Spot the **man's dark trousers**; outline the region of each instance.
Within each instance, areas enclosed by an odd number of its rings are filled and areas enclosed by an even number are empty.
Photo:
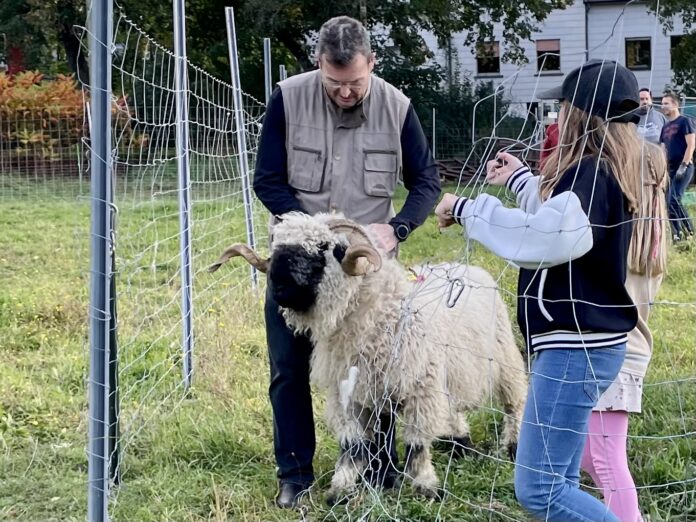
[[[308,485],[314,481],[312,462],[316,444],[309,379],[310,359],[312,348],[311,340],[304,336],[295,336],[286,323],[271,293],[269,284],[266,295],[265,310],[266,330],[270,364],[271,380],[269,392],[273,412],[274,428],[274,449],[278,470],[278,477],[281,482],[294,482],[299,484]],[[381,427],[388,435],[376,433],[376,445],[382,449],[386,446],[390,452],[379,451],[379,458],[382,470],[396,466],[397,460],[392,419],[382,417]],[[371,454],[375,446],[371,445]]]

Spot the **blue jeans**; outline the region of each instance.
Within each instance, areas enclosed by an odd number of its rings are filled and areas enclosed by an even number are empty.
[[[673,235],[680,235],[680,231],[690,234],[694,233],[692,221],[686,209],[683,205],[682,200],[684,194],[694,175],[694,165],[692,164],[687,167],[686,173],[679,179],[675,178],[676,170],[670,170],[670,183],[668,197],[668,212]]]
[[[537,353],[533,362],[527,399],[519,438],[515,470],[515,493],[520,504],[537,519],[552,522],[621,522],[601,501],[579,489],[580,468],[591,411],[600,396],[616,378],[624,360],[626,344],[611,347],[587,349],[546,349]]]

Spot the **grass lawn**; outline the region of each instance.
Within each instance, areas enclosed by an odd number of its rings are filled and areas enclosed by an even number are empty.
[[[212,276],[205,271],[227,244],[246,240],[240,194],[233,186],[218,190],[208,185],[193,206],[195,370],[193,391],[187,396],[181,386],[179,244],[175,193],[148,193],[142,187],[119,198],[117,260],[122,451],[121,486],[113,490],[111,514],[116,521],[172,521],[423,520],[479,521],[527,520],[514,499],[511,464],[494,458],[494,449],[487,456],[450,462],[449,455],[436,454],[436,466],[450,493],[443,502],[428,502],[413,495],[409,488],[383,494],[366,491],[348,504],[329,510],[323,501],[338,449],[321,422],[322,399],[317,393],[317,486],[305,514],[276,510],[271,500],[276,488],[270,405],[267,398],[268,370],[260,292],[250,290],[248,266],[234,261]],[[87,377],[88,369],[89,201],[45,191],[35,192],[23,184],[10,197],[0,194],[0,481],[0,520],[49,521],[85,520],[86,513],[87,469]],[[696,521],[696,246],[693,242],[671,247],[668,272],[651,319],[656,349],[645,387],[644,413],[631,419],[630,460],[640,492],[641,505],[652,521]],[[403,245],[402,258],[406,263],[467,258],[499,277],[509,305],[515,292],[516,272],[477,245],[466,246],[455,228],[439,233],[432,218]],[[474,443],[493,439],[500,417],[481,412],[471,420]],[[263,211],[256,214],[259,244],[265,245]]]

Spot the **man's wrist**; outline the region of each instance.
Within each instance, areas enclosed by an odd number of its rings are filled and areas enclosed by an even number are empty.
[[[395,237],[396,237],[397,241],[402,242],[406,240],[412,231],[410,227],[405,223],[399,221],[395,221],[391,220],[388,224],[393,228]]]

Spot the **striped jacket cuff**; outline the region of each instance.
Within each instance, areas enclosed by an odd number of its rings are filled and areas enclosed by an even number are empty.
[[[523,189],[529,179],[533,178],[533,174],[527,166],[523,165],[514,171],[514,172],[507,181],[506,186],[507,188],[515,193],[517,193]]]
[[[459,224],[463,226],[464,224],[464,207],[469,198],[463,197],[459,197],[455,203],[452,210],[452,216],[455,221]]]

